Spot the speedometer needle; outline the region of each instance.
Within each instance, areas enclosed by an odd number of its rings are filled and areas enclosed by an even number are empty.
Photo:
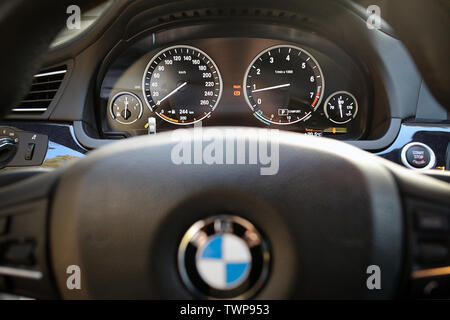
[[[165,100],[177,92],[187,84],[187,82],[185,82],[176,88],[163,98],[161,100],[157,101],[156,105],[159,105]]]
[[[264,91],[276,89],[290,86],[290,83],[286,83],[288,84],[285,84],[269,87],[253,90],[252,93]]]

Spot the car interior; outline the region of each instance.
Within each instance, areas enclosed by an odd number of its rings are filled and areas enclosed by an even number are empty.
[[[321,299],[450,299],[450,82],[450,2],[446,0],[100,0],[87,1],[49,0],[3,0],[0,4],[0,89],[2,100],[0,107],[0,299],[181,299],[253,299],[274,300]]]

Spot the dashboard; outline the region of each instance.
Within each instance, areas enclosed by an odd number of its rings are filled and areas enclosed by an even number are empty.
[[[240,212],[265,223],[261,234],[271,241],[267,243],[260,241],[261,254],[255,255],[255,233],[252,224],[222,220],[193,225],[195,232],[224,231],[231,226],[254,243],[248,246],[253,260],[244,260],[246,269],[252,261],[267,262],[257,273],[267,274],[280,267],[268,257],[281,257],[293,272],[304,269],[297,261],[305,261],[316,272],[317,250],[296,250],[313,253],[312,259],[298,259],[291,253],[290,237],[301,243],[324,245],[338,243],[350,261],[378,263],[385,269],[384,261],[406,264],[408,268],[395,276],[412,283],[411,296],[440,297],[440,284],[448,282],[446,277],[422,275],[450,264],[447,208],[441,200],[446,190],[440,180],[435,189],[431,177],[450,183],[450,113],[434,98],[407,49],[387,24],[369,29],[363,1],[323,1],[213,0],[203,1],[94,0],[83,11],[85,26],[77,31],[63,31],[50,47],[39,70],[33,76],[27,93],[0,124],[0,186],[7,188],[4,225],[7,245],[14,244],[9,232],[19,224],[11,223],[13,204],[19,204],[20,219],[28,209],[62,212],[68,217],[75,213],[81,214],[65,233],[66,218],[53,221],[54,228],[44,234],[71,241],[66,235],[72,233],[87,241],[87,248],[104,249],[105,238],[112,249],[117,250],[111,231],[143,230],[145,251],[158,258],[163,257],[174,266],[174,255],[163,254],[169,252],[177,234],[183,243],[178,252],[179,277],[188,288],[193,265],[194,260],[185,260],[185,253],[193,249],[193,240],[185,241],[180,230],[194,215],[200,219],[216,212],[239,216]],[[273,129],[248,131],[278,134],[276,130],[289,131],[278,136],[285,141],[270,146],[270,174],[264,174],[262,164],[269,159],[268,145],[254,144],[256,136],[249,136],[248,145],[229,138],[205,145],[208,135],[196,136],[197,130],[175,130],[200,126],[232,130],[231,137],[239,137],[241,127]],[[40,250],[38,262],[49,260],[45,248],[55,247],[20,236],[18,246],[28,243]],[[177,270],[158,266],[156,270],[136,264],[148,276]],[[170,294],[174,292],[162,278],[149,281]],[[171,132],[185,134],[177,145],[169,143]],[[279,279],[290,279],[278,270],[272,282],[279,288]],[[51,181],[41,184],[39,178],[20,181],[46,173]],[[408,174],[407,170],[423,170],[424,180],[415,180],[422,175]],[[224,161],[218,160],[222,146],[228,153]],[[0,280],[0,292],[13,282]],[[53,270],[50,265],[44,265],[43,279],[49,278],[45,270]],[[307,272],[295,281],[301,283],[310,276]],[[160,223],[148,214],[149,207],[159,218]],[[93,251],[89,251],[80,258],[87,261]],[[102,219],[104,214],[124,220]],[[192,134],[194,161],[190,160]],[[317,137],[324,137],[344,141],[339,143]],[[379,237],[384,245],[373,245]],[[331,200],[324,201],[324,189]],[[8,254],[7,263],[16,259]],[[23,198],[32,205],[23,206]],[[148,228],[146,221],[156,223]],[[360,251],[364,259],[355,256]]]
[[[181,3],[163,2],[156,8],[149,1],[100,1],[85,10],[86,18],[93,23],[81,31],[57,38],[48,53],[40,71],[35,76],[29,92],[0,125],[0,138],[6,139],[16,155],[5,162],[6,169],[21,167],[57,167],[116,140],[196,126],[226,126],[268,128],[337,139],[412,169],[450,169],[450,115],[432,96],[405,47],[387,25],[377,29],[367,29],[364,13],[337,1],[325,9],[306,2],[298,2],[294,11],[287,2],[273,3],[217,3],[209,7],[200,1]],[[423,158],[413,159],[418,153]]]
[[[248,36],[237,36],[244,26],[227,27],[226,37],[214,37],[207,31],[213,29],[215,25],[204,25],[200,28],[182,29],[186,35],[183,40],[171,39],[170,35],[177,34],[180,30],[172,30],[158,35],[163,39],[168,39],[167,43],[153,45],[154,35],[141,36],[125,49],[112,53],[110,60],[103,66],[105,70],[100,89],[100,101],[103,133],[106,137],[120,134],[133,136],[165,131],[201,123],[205,126],[238,126],[265,127],[349,140],[360,139],[366,131],[367,119],[371,107],[369,103],[371,92],[370,86],[362,70],[343,50],[321,37],[301,33],[291,41],[262,37],[262,32],[246,26]],[[292,34],[295,30],[279,27],[275,33]]]

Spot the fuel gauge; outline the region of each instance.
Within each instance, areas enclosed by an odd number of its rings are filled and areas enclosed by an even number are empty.
[[[127,92],[120,92],[114,96],[111,100],[110,109],[111,117],[116,121],[122,124],[131,124],[135,122],[141,118],[143,112],[142,103],[140,99],[134,94]]]
[[[329,96],[324,105],[324,112],[327,118],[334,123],[339,124],[344,124],[349,122],[356,117],[358,110],[358,104],[356,99],[351,93],[344,91],[338,91]]]

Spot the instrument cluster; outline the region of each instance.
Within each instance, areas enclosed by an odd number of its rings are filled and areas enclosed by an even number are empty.
[[[370,107],[369,102],[370,91],[362,71],[358,66],[344,51],[325,42],[306,40],[302,43],[272,39],[243,37],[206,38],[158,45],[151,43],[147,37],[112,55],[104,71],[100,89],[100,111],[104,136],[120,135],[129,136],[148,134],[171,130],[201,122],[205,126],[244,126],[265,127],[300,132],[311,135],[334,137],[338,139],[353,140],[359,139],[364,135]]]

